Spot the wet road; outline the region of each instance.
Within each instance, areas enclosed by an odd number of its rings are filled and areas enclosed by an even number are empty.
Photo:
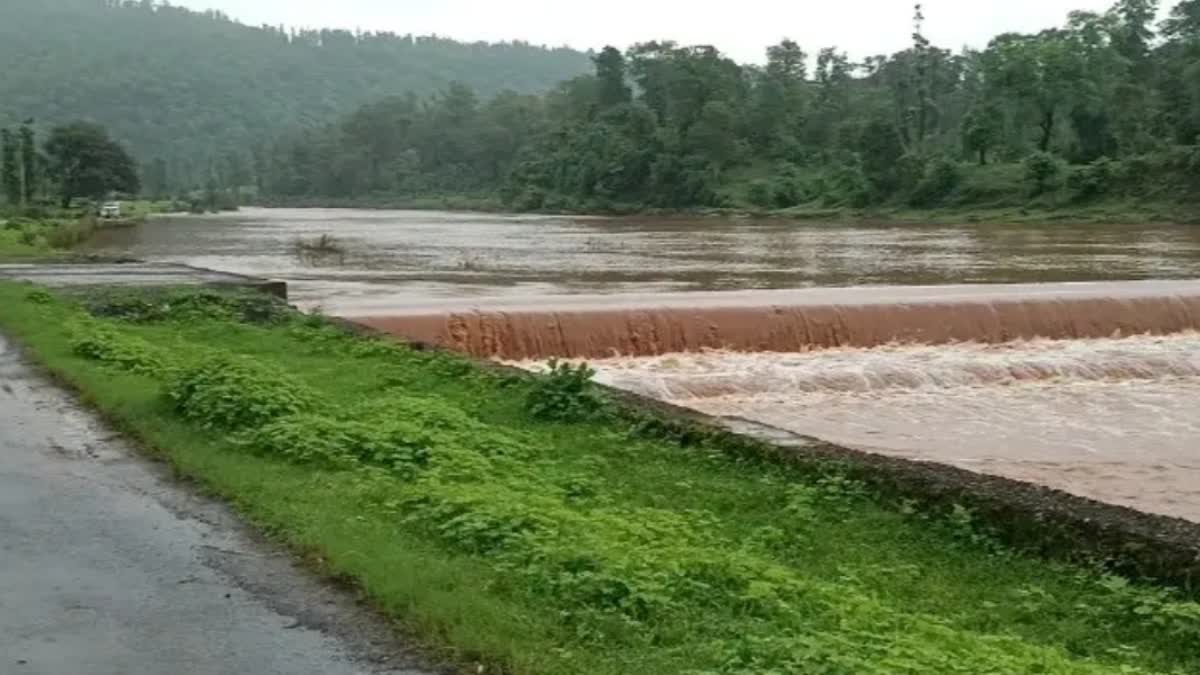
[[[216,675],[366,674],[423,675],[402,665],[410,661],[384,622],[356,607],[349,596],[318,582],[294,568],[289,556],[258,541],[224,508],[171,482],[163,468],[141,459],[100,422],[23,362],[8,342],[0,336],[0,673],[7,675],[158,675],[169,673]]]

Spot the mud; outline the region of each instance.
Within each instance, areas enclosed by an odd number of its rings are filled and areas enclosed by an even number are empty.
[[[0,673],[7,675],[154,675],[176,672],[220,675],[318,673],[334,675],[428,675],[415,651],[398,642],[391,627],[347,592],[323,583],[297,567],[292,556],[254,536],[228,509],[172,481],[165,467],[142,460],[117,434],[27,364],[7,341],[0,337]]]

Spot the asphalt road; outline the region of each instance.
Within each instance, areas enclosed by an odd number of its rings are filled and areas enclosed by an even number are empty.
[[[426,675],[413,665],[419,659],[402,646],[384,621],[357,605],[352,597],[296,568],[287,554],[258,539],[225,508],[172,481],[164,467],[146,460],[34,369],[0,335],[0,673],[7,675],[254,675],[359,674]]]

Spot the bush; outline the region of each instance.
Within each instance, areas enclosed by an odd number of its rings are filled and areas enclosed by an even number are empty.
[[[304,385],[283,372],[243,357],[219,356],[197,366],[187,368],[168,384],[165,394],[179,414],[208,428],[242,429],[260,426],[279,418],[304,412],[311,408],[314,397]]]
[[[1067,184],[1078,199],[1090,199],[1105,195],[1112,190],[1115,177],[1119,174],[1120,164],[1105,157],[1102,157],[1088,164],[1074,169],[1068,177]]]
[[[260,453],[276,456],[300,463],[310,463],[333,468],[348,468],[357,464],[353,449],[363,444],[366,430],[362,425],[317,415],[302,414],[282,417],[254,430],[240,441],[242,445]]]
[[[917,207],[930,207],[938,205],[959,187],[963,177],[961,169],[957,163],[945,157],[936,160],[927,165],[924,175],[917,183],[909,199],[910,205]]]
[[[526,409],[534,418],[547,421],[571,422],[597,418],[605,412],[606,404],[592,382],[595,372],[585,362],[576,366],[551,360],[548,374],[538,376],[526,400]]]
[[[822,182],[822,201],[828,206],[846,205],[859,208],[867,206],[870,202],[872,193],[871,186],[860,166],[856,164],[842,164],[835,167],[825,178]]]
[[[72,341],[72,349],[75,354],[81,357],[113,365],[122,370],[149,376],[159,376],[165,373],[164,360],[153,346],[138,338],[124,335],[106,326],[91,324],[74,328],[76,336]]]
[[[767,208],[771,206],[772,202],[772,187],[769,181],[762,179],[756,179],[750,183],[747,189],[747,200],[753,205],[762,208]]]
[[[194,320],[223,320],[265,325],[281,323],[290,315],[287,305],[273,296],[258,292],[235,293],[222,293],[200,290],[182,290],[169,292],[126,291],[104,292],[91,296],[87,301],[87,309],[94,316],[139,323]]]
[[[1024,160],[1025,178],[1026,183],[1030,185],[1033,196],[1038,196],[1057,187],[1059,178],[1062,172],[1062,162],[1052,154],[1044,152],[1038,152],[1029,156]]]

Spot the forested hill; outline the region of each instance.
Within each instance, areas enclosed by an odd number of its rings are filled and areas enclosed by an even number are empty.
[[[201,183],[211,164],[249,162],[249,147],[286,129],[326,121],[365,102],[404,92],[428,94],[458,80],[487,96],[505,90],[539,92],[591,68],[586,54],[566,49],[546,49],[526,44],[467,44],[439,38],[324,31],[293,32],[278,28],[243,26],[216,12],[198,13],[145,0],[0,0],[0,127],[33,116],[41,127],[82,118],[103,124],[144,163],[163,158],[178,183]]]
[[[896,33],[913,35],[909,49],[856,62],[838,48],[782,42],[768,48],[765,67],[739,65],[712,47],[655,42],[599,52],[591,74],[571,79],[544,96],[481,96],[459,86],[422,101],[400,96],[371,104],[323,129],[286,139],[266,153],[259,185],[280,200],[377,200],[439,194],[498,195],[516,209],[608,211],[654,208],[859,209],[1142,209],[1175,202],[1191,221],[1200,197],[1200,1],[1116,0],[1107,12],[1071,12],[1062,23],[1031,34],[1000,34],[982,48],[954,51],[932,44],[923,34],[922,6],[917,4],[913,24],[895,25]]]

